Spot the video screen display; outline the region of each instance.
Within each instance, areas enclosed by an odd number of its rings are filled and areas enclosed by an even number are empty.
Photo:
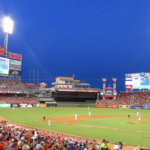
[[[0,57],[0,74],[4,75],[8,75],[9,73],[9,59]]]
[[[150,73],[146,73],[142,72],[142,73],[127,74],[125,76],[125,88],[128,89],[140,89],[138,90],[145,89],[150,89]]]

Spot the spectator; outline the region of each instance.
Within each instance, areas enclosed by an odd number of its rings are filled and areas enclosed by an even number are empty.
[[[124,149],[123,148],[123,144],[120,140],[118,143],[120,150]]]
[[[117,143],[115,143],[114,148],[114,150],[119,150],[119,147]]]
[[[100,147],[101,149],[102,150],[105,148],[106,149],[107,148],[108,150],[109,147],[105,139],[104,138],[103,142]]]

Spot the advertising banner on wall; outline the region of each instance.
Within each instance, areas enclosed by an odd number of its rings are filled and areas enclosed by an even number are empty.
[[[150,106],[144,106],[144,109],[150,109]]]
[[[20,107],[20,104],[18,103],[13,103],[15,104],[11,104],[11,107]]]
[[[21,76],[21,71],[13,70],[9,70],[9,76]]]
[[[7,75],[9,74],[9,59],[4,58],[0,57],[0,74],[4,75],[2,74]]]
[[[131,109],[142,109],[144,107],[142,106],[131,106]]]
[[[28,105],[28,103],[20,103],[20,107],[27,107]]]
[[[5,56],[5,47],[1,46],[0,47],[0,56]]]
[[[108,108],[118,108],[118,105],[108,105]]]
[[[10,108],[11,106],[11,104],[0,104],[0,108]]]
[[[123,108],[128,109],[130,108],[130,105],[119,105],[119,108]]]
[[[40,86],[36,83],[24,83],[25,86],[32,87],[37,87]]]
[[[106,105],[101,104],[97,104],[96,107],[97,108],[106,108]]]

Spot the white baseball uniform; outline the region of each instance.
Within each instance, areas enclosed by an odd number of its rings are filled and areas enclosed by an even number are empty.
[[[138,121],[141,121],[141,116],[139,116],[138,119]]]
[[[137,112],[137,116],[139,116],[139,112]]]
[[[77,114],[75,114],[75,120],[77,120]]]
[[[50,121],[52,120],[48,119],[48,126],[51,126],[51,122]]]
[[[89,111],[89,106],[88,109]]]
[[[15,110],[15,106],[13,106],[13,110]]]
[[[89,112],[89,116],[91,116],[91,112]]]

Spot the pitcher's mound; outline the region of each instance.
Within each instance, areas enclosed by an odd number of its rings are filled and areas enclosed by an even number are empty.
[[[137,122],[127,122],[130,124],[141,125],[145,125],[149,123]]]

